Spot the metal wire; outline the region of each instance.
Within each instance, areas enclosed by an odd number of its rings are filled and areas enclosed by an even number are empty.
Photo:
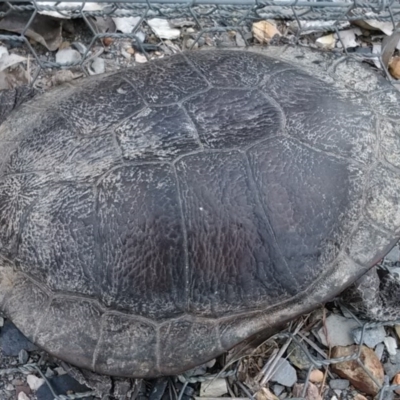
[[[270,19],[293,21],[297,24],[290,28],[296,32],[296,41],[307,29],[303,23],[307,21],[315,21],[312,31],[325,31],[338,32],[338,27],[342,24],[357,20],[373,20],[392,23],[394,31],[400,18],[400,2],[395,0],[344,0],[340,1],[296,0],[134,0],[123,0],[116,2],[103,0],[82,2],[78,7],[72,0],[57,2],[32,0],[28,2],[21,0],[12,0],[5,2],[7,10],[0,11],[0,19],[12,13],[32,13],[21,34],[12,34],[2,31],[0,35],[0,41],[20,41],[32,55],[31,67],[35,72],[31,81],[32,85],[43,69],[69,69],[79,67],[87,74],[86,64],[91,60],[91,50],[95,44],[106,38],[132,40],[140,51],[149,59],[146,43],[142,43],[137,33],[141,28],[150,26],[146,23],[151,18],[175,19],[184,18],[193,22],[196,30],[191,48],[197,45],[202,37],[211,33],[216,34],[234,30],[242,36],[245,31],[249,32],[254,21]],[[39,15],[46,12],[57,12],[59,16],[71,19],[82,19],[87,25],[92,35],[89,42],[85,44],[87,48],[80,60],[66,64],[57,63],[52,59],[41,58],[26,36],[28,29]],[[96,32],[89,19],[101,17],[105,18],[120,17],[141,17],[130,33],[110,32]],[[374,59],[382,64],[381,54],[364,54],[365,58]],[[90,9],[91,3],[97,3],[97,10]],[[342,52],[347,53],[345,45]]]

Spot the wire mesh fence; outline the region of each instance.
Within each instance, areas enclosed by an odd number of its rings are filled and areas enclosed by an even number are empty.
[[[383,50],[391,54],[400,39],[397,24],[400,19],[400,2],[393,0],[330,0],[324,1],[302,0],[271,0],[267,1],[251,0],[149,0],[109,2],[102,0],[98,1],[74,2],[70,0],[59,2],[29,1],[13,0],[0,4],[0,41],[9,41],[17,45],[24,45],[31,57],[32,81],[36,80],[42,70],[79,67],[88,75],[88,65],[98,54],[92,50],[99,43],[104,49],[104,44],[111,41],[131,40],[134,48],[148,59],[153,57],[155,52],[167,53],[165,43],[166,36],[155,26],[154,21],[161,19],[174,22],[184,19],[180,27],[185,27],[175,39],[180,40],[184,39],[185,33],[190,32],[190,40],[186,40],[183,48],[192,49],[208,41],[222,36],[227,33],[240,36],[241,45],[247,46],[256,44],[252,35],[252,24],[257,21],[266,20],[278,21],[285,26],[285,38],[287,42],[302,44],[302,36],[308,32],[335,32],[341,48],[336,50],[347,54],[349,50],[339,33],[340,29],[348,27],[350,23],[357,23],[361,26],[371,20],[374,27],[378,21],[384,25],[385,33],[392,33],[392,40],[386,40],[382,49],[374,48],[373,52],[358,52],[357,56],[379,62],[386,72],[388,63]],[[81,20],[87,28],[80,59],[58,62],[52,53],[56,48],[53,43],[59,41],[50,34],[56,35],[61,20],[65,24],[73,20]],[[118,29],[121,20],[130,21],[128,29]],[[47,25],[49,32],[41,32]],[[46,46],[51,54],[45,54]],[[38,40],[43,46],[36,46]],[[238,40],[232,43],[237,46]]]
[[[256,41],[252,33],[252,24],[259,21],[273,20],[282,26],[285,32],[278,40],[284,44],[313,45],[313,41],[304,43],[303,34],[335,33],[340,46],[330,50],[348,55],[350,51],[339,32],[354,23],[376,27],[378,22],[381,30],[385,29],[386,35],[379,50],[367,52],[357,52],[356,56],[381,66],[388,79],[392,79],[388,71],[388,54],[393,55],[400,39],[400,2],[393,0],[351,0],[333,1],[289,0],[145,0],[109,2],[103,0],[80,2],[65,1],[53,2],[14,0],[0,3],[0,42],[7,43],[16,48],[24,48],[28,56],[30,83],[35,85],[47,71],[79,69],[86,74],[91,74],[91,62],[113,44],[129,41],[129,46],[148,60],[154,57],[164,56],[182,50],[192,50],[203,45],[215,44],[222,47],[229,45],[242,46],[263,45]],[[354,360],[377,388],[375,398],[381,400],[391,399],[396,390],[400,389],[400,385],[393,385],[388,375],[384,380],[378,380],[365,364],[362,353],[365,331],[378,326],[393,327],[397,322],[383,323],[361,322],[353,315],[361,330],[361,335],[356,352],[348,356],[332,358],[326,348],[322,349],[307,337],[302,323],[269,339],[267,343],[278,341],[279,345],[276,351],[269,354],[253,380],[255,386],[249,387],[239,376],[241,361],[237,361],[225,369],[214,374],[183,375],[176,378],[184,385],[176,393],[176,397],[181,400],[186,386],[223,377],[236,387],[233,394],[255,399],[260,388],[266,387],[279,365],[279,360],[288,356],[291,345],[299,348],[310,362],[305,377],[298,382],[302,385],[298,399],[309,399],[310,374],[315,369],[324,369],[328,375],[330,366]],[[80,21],[79,42],[74,44],[81,57],[71,61],[58,61],[55,53],[62,46],[61,30],[68,29],[71,21]],[[40,365],[21,365],[8,369],[0,370],[0,377],[15,372],[26,374],[35,373],[45,378],[45,383],[50,387],[55,399],[59,400],[83,398],[100,394],[96,391],[58,396],[44,375]],[[169,21],[166,34],[153,22],[159,19]]]

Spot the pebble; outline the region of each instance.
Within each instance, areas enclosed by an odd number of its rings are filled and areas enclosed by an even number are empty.
[[[399,373],[394,376],[392,384],[395,385],[400,385],[400,373]],[[396,389],[395,392],[398,394],[400,394],[400,389]]]
[[[296,371],[292,365],[286,360],[281,358],[278,362],[276,366],[275,371],[276,371],[271,378],[271,382],[272,381],[287,387],[292,387],[297,381],[297,375]]]
[[[4,325],[4,318],[0,316],[0,327],[3,327]]]
[[[280,396],[284,390],[286,388],[283,386],[278,384],[274,384],[272,387],[272,389],[274,393],[276,396]]]
[[[308,369],[310,367],[311,363],[309,359],[303,350],[298,346],[294,343],[291,343],[288,348],[289,359],[294,366],[302,370]]]
[[[79,42],[74,42],[70,45],[74,48],[82,55],[85,55],[87,51],[87,47],[81,43]]]
[[[103,74],[105,71],[105,60],[101,58],[97,57],[98,58],[95,58],[91,64],[91,70],[88,72],[92,75]]]
[[[4,46],[0,46],[0,59],[3,55],[7,55],[5,56],[9,55],[8,49]]]
[[[392,356],[390,360],[389,360],[384,364],[384,368],[387,375],[388,375],[389,379],[391,379],[398,373],[400,373],[400,352],[398,351],[397,350],[396,355],[397,356]]]
[[[80,61],[81,61],[81,56],[79,52],[73,49],[69,48],[68,49],[64,49],[60,50],[56,53],[56,62],[62,64],[76,63]]]
[[[18,395],[18,400],[29,400],[29,398],[24,392],[20,392]]]
[[[380,343],[376,346],[375,351],[375,352],[379,360],[383,359],[382,358],[382,357],[384,350],[385,347],[383,343]]]
[[[57,395],[67,395],[68,392],[81,393],[91,391],[89,388],[81,384],[69,375],[63,375],[55,377],[49,379],[49,382]],[[42,385],[36,393],[37,400],[54,400],[54,396],[52,394],[48,385]],[[93,399],[93,397],[85,397],[85,400]]]
[[[147,58],[142,54],[140,53],[136,53],[134,54],[135,60],[138,63],[145,63],[147,62]]]
[[[9,391],[13,391],[14,390],[14,386],[11,384],[7,384],[5,387],[5,389]]]
[[[326,328],[329,340],[329,342],[332,347],[337,346],[346,346],[354,344],[354,339],[352,335],[352,331],[360,326],[358,324],[354,319],[349,319],[336,314],[331,314],[326,320]],[[318,332],[318,337],[322,344],[328,347],[328,343],[325,334],[325,329],[322,327]]]
[[[400,247],[397,245],[392,248],[392,250],[385,256],[385,260],[392,262],[400,262]]]
[[[54,368],[54,370],[57,374],[59,376],[67,374],[67,372],[61,367],[58,367]]]
[[[306,390],[305,399],[308,400],[322,400],[322,398],[320,394],[319,395],[319,390],[317,386],[312,383],[308,383],[307,389]],[[302,394],[304,388],[304,384],[295,384],[293,388],[293,395],[296,397],[300,397]]]
[[[310,375],[310,381],[314,383],[318,383],[322,382],[324,377],[324,373],[322,371],[318,370],[313,370]]]
[[[27,351],[33,351],[38,349],[33,343],[31,343],[8,319],[1,330],[0,335],[0,344],[3,355],[8,356],[18,356],[20,351],[23,349]]]
[[[387,337],[384,339],[384,343],[388,352],[390,356],[396,356],[397,353],[396,348],[397,350],[397,345],[396,340],[392,337]]]
[[[18,355],[18,357],[19,363],[23,365],[26,364],[29,358],[28,352],[24,349],[21,349]]]
[[[37,391],[43,384],[45,382],[43,378],[39,378],[34,375],[28,375],[27,378],[27,382],[30,388],[33,392]]]
[[[354,387],[367,394],[377,395],[379,388],[366,372],[363,367],[359,364],[357,360],[351,360],[332,364],[331,369],[342,378],[347,379],[351,382]],[[374,351],[365,346],[361,346],[361,350],[360,359],[361,361],[378,383],[382,385],[384,380],[384,373],[383,368]],[[334,347],[331,354],[333,358],[337,358],[349,356],[354,354],[359,350],[359,346],[353,345],[354,346],[340,347]]]
[[[329,383],[330,388],[334,390],[345,390],[349,388],[350,384],[350,383],[348,380],[344,379],[331,379]]]
[[[386,336],[386,332],[383,326],[382,326],[370,329],[366,329],[364,332],[363,340],[363,344],[371,348],[375,348],[376,345],[383,342]],[[353,334],[354,341],[356,344],[360,344],[360,341],[362,332],[362,328],[357,328],[352,332]]]
[[[368,399],[364,396],[360,394],[356,394],[354,398],[354,400],[366,400]]]

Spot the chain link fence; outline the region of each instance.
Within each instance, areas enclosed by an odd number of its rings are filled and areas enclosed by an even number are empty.
[[[109,2],[103,0],[80,2],[71,1],[53,2],[12,0],[0,3],[0,42],[9,43],[18,48],[25,48],[29,56],[30,83],[35,84],[42,75],[49,71],[78,69],[90,75],[90,64],[109,43],[128,40],[134,49],[148,59],[186,49],[193,49],[210,39],[224,46],[224,38],[233,32],[238,39],[232,42],[237,45],[250,46],[255,44],[251,32],[254,21],[273,20],[284,25],[287,34],[282,42],[304,45],[303,35],[309,33],[334,32],[341,43],[341,47],[333,49],[346,55],[349,51],[340,34],[340,30],[349,27],[349,23],[371,22],[371,26],[376,26],[376,21],[381,22],[387,31],[380,50],[372,52],[360,52],[356,56],[380,65],[388,78],[393,79],[388,71],[388,60],[394,52],[400,39],[400,2],[396,0],[341,0],[337,1],[285,0],[145,0]],[[288,355],[288,347],[294,345],[304,353],[310,364],[304,379],[298,381],[303,384],[299,399],[311,399],[307,393],[312,369],[329,369],[332,365],[349,361],[356,361],[378,388],[378,394],[373,398],[381,400],[392,399],[396,389],[400,389],[400,385],[392,385],[387,376],[383,382],[377,380],[363,361],[362,350],[365,332],[369,329],[379,326],[392,327],[397,323],[378,323],[360,322],[353,314],[352,319],[358,322],[361,332],[357,353],[348,356],[336,358],[329,357],[329,353],[308,339],[304,332],[302,324],[274,336],[269,342],[279,342],[278,348],[266,358],[265,363],[253,380],[256,386],[251,388],[237,375],[242,361],[238,361],[219,373],[198,376],[184,375],[176,378],[184,385],[175,397],[181,400],[186,386],[224,376],[243,397],[258,400],[256,387],[261,388],[267,385],[277,368],[279,359]],[[70,22],[78,20],[82,29],[80,58],[71,62],[58,62],[54,54],[61,44],[60,33]],[[0,370],[0,377],[15,372],[26,374],[35,373],[43,377],[57,400],[84,398],[100,393],[93,391],[79,394],[57,395],[39,366],[32,364]],[[163,38],[151,22],[155,19],[164,19],[181,28],[179,35],[174,39]],[[129,30],[119,31],[117,21],[130,21]],[[185,35],[189,35],[189,40],[185,40]]]
[[[157,19],[164,19],[170,21],[185,20],[182,25],[191,28],[182,31],[189,31],[192,39],[185,48],[193,49],[210,37],[217,38],[227,32],[241,36],[241,42],[246,46],[254,44],[251,32],[253,22],[264,20],[274,20],[284,24],[287,42],[301,44],[303,35],[308,32],[334,32],[341,43],[341,52],[347,54],[348,50],[338,31],[353,22],[361,26],[371,20],[375,27],[377,22],[384,24],[386,33],[392,33],[391,40],[384,41],[382,49],[374,49],[373,53],[361,52],[356,55],[380,63],[387,73],[388,60],[400,39],[400,33],[397,25],[400,20],[400,3],[396,0],[265,0],[148,0],[109,2],[102,0],[96,1],[74,2],[70,0],[60,2],[12,0],[0,3],[0,41],[8,41],[25,46],[31,56],[32,82],[34,82],[43,70],[79,67],[88,75],[88,64],[99,54],[92,51],[96,44],[104,45],[107,41],[130,40],[135,48],[148,59],[158,50],[165,53],[164,38],[159,36],[150,21]],[[87,32],[81,59],[59,63],[54,57],[56,39],[51,37],[51,32],[40,32],[46,27],[54,33],[60,29],[59,24],[65,24],[73,20],[83,20]],[[130,19],[131,27],[119,31],[112,20]],[[41,50],[47,47],[50,52],[46,58]],[[35,46],[36,41],[45,46]],[[146,40],[142,34],[146,32]]]

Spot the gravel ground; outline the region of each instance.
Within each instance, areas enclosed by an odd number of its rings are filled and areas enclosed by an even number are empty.
[[[373,399],[376,388],[370,376],[355,362],[351,365],[335,365],[323,361],[344,355],[343,351],[360,343],[360,328],[366,321],[359,322],[337,303],[333,302],[311,314],[303,316],[286,327],[276,336],[254,349],[245,351],[235,363],[229,364],[237,355],[237,349],[180,377],[164,378],[152,381],[114,380],[75,370],[32,345],[9,321],[0,319],[0,399],[36,400],[49,400],[55,398],[50,388],[58,395],[74,397],[78,393],[90,392],[94,388],[104,396],[94,395],[86,398],[99,399],[188,399],[198,396],[204,398],[232,397],[266,400],[291,398],[305,394],[308,400],[354,400]],[[51,68],[40,71],[34,84],[37,88],[45,90],[60,83],[78,78],[85,73],[93,74],[113,71],[147,61],[136,42],[129,39],[105,40],[96,42],[90,49],[89,60],[84,66],[65,69]],[[393,326],[379,327],[365,330],[361,358],[377,382],[400,382],[400,352],[397,348],[400,328]],[[93,36],[87,25],[81,20],[65,20],[57,49],[50,51],[42,44],[30,39],[30,44],[42,62],[54,62],[62,57],[64,61],[73,61],[85,54]],[[333,51],[341,51],[340,46],[352,44],[348,51],[370,55],[386,35],[382,31],[355,27],[345,27],[348,42],[331,36],[329,32],[312,33],[301,37],[301,44]],[[140,30],[149,59],[162,57],[189,48],[196,40],[198,32],[190,18],[170,21],[170,30],[180,30],[178,39],[160,39],[146,23]],[[285,43],[293,41],[294,35],[286,24],[276,23],[276,28],[263,24],[262,36],[277,28],[278,34],[272,39],[261,38],[251,25],[243,28],[243,36],[234,31],[205,34],[195,46],[231,47],[244,45],[246,40],[257,46],[264,40]],[[0,83],[11,87],[31,81],[38,70],[38,63],[26,47],[16,40],[0,41],[0,52],[27,58],[2,71],[4,79]],[[397,246],[382,262],[382,266],[400,276],[400,250]],[[396,399],[400,396],[392,392],[386,392],[381,399]],[[221,21],[210,18],[204,21],[205,26],[214,26]],[[310,369],[310,360],[306,355],[313,357],[320,364]],[[375,61],[371,60],[371,68],[378,68]],[[301,342],[307,353],[303,352],[297,342]],[[296,340],[288,338],[290,332]],[[309,382],[305,391],[304,382]]]

